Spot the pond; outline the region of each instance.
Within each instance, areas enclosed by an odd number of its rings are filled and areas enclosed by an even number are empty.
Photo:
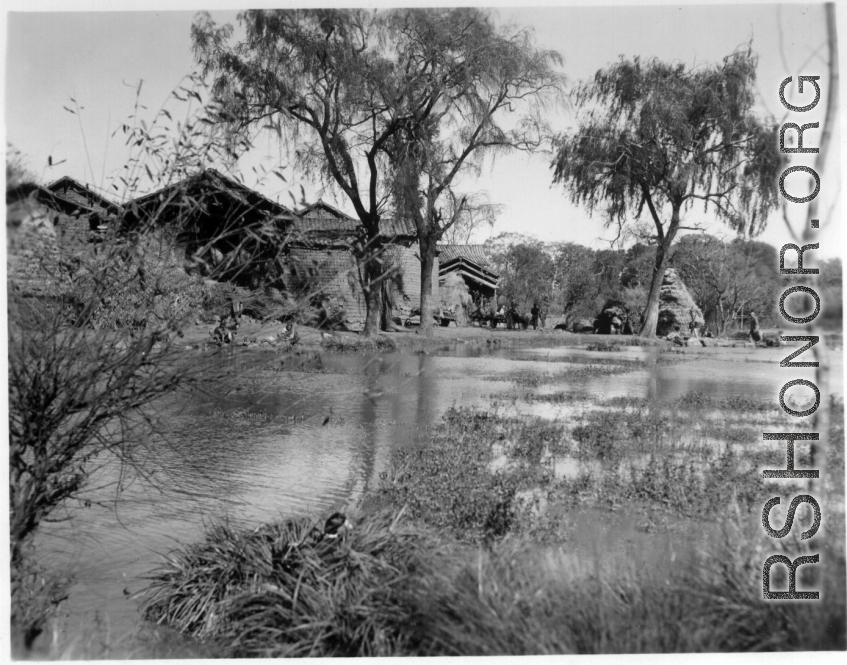
[[[497,408],[501,413],[526,414],[565,419],[596,399],[625,396],[670,400],[694,391],[721,396],[751,396],[776,402],[779,389],[788,378],[812,378],[812,369],[779,369],[779,361],[786,353],[779,349],[725,348],[686,349],[678,356],[647,347],[624,347],[618,352],[596,352],[567,347],[516,349],[455,344],[432,355],[314,355],[299,362],[274,356],[241,356],[232,361],[232,378],[213,395],[197,395],[181,403],[167,404],[159,409],[160,433],[140,447],[153,479],[125,481],[121,494],[115,492],[118,469],[106,468],[98,480],[105,488],[91,491],[92,506],[73,508],[67,521],[46,525],[36,544],[46,565],[72,573],[76,581],[66,606],[66,630],[74,632],[101,616],[115,636],[130,633],[139,621],[138,601],[131,596],[145,586],[143,576],[160,563],[161,556],[177,546],[201,539],[207,524],[224,519],[247,528],[289,514],[320,516],[354,506],[363,493],[374,486],[397,446],[426,445],[431,430],[449,407]],[[841,353],[832,353],[831,386],[840,394],[843,386]],[[531,395],[560,391],[575,398],[552,403],[527,399]],[[564,374],[526,388],[520,377]],[[567,370],[582,368],[575,379],[568,379]]]

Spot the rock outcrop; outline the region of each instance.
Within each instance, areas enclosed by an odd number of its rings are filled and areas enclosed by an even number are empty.
[[[658,323],[656,333],[658,337],[663,337],[674,331],[677,325],[682,334],[687,336],[690,329],[689,325],[692,320],[698,329],[705,324],[702,313],[675,269],[670,268],[665,271],[660,291]]]
[[[594,326],[592,322],[588,319],[580,318],[573,322],[572,329],[573,333],[592,333],[594,330]]]

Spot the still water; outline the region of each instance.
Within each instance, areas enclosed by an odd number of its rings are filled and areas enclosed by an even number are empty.
[[[501,413],[567,418],[574,404],[528,402],[520,398],[531,392],[564,392],[580,399],[575,402],[620,396],[648,397],[667,401],[695,391],[726,397],[741,396],[776,401],[787,374],[778,367],[785,350],[740,348],[686,349],[679,362],[652,364],[657,349],[625,347],[619,352],[589,352],[571,347],[492,350],[460,344],[434,355],[322,355],[293,367],[280,366],[280,357],[239,357],[233,361],[232,379],[213,394],[203,394],[158,408],[159,434],[140,443],[144,466],[155,471],[150,480],[127,478],[119,495],[115,490],[118,469],[105,468],[98,481],[104,488],[91,491],[92,506],[69,509],[66,521],[45,525],[37,546],[46,566],[72,574],[75,580],[66,608],[66,627],[71,633],[99,617],[118,636],[131,632],[139,620],[138,603],[131,595],[146,586],[143,576],[158,565],[163,554],[180,545],[201,539],[207,524],[224,519],[248,527],[286,515],[310,515],[318,519],[333,511],[353,508],[363,492],[374,487],[396,447],[427,444],[429,433],[449,407],[497,408]],[[508,379],[535,373],[558,374],[591,361],[622,364],[649,361],[625,373],[605,374],[521,389]],[[843,394],[841,350],[832,352],[831,391]],[[790,378],[813,378],[811,369],[793,370]]]

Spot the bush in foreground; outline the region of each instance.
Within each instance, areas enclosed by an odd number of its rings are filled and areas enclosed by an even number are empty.
[[[484,550],[426,536],[400,517],[383,512],[364,515],[346,542],[299,548],[275,560],[273,543],[302,539],[311,525],[301,520],[243,532],[220,526],[211,529],[205,542],[175,554],[154,579],[153,594],[146,606],[147,616],[214,645],[224,657],[556,654],[844,649],[844,554],[839,545],[826,552],[830,572],[820,603],[763,603],[760,596],[763,536],[750,537],[735,525],[727,526],[709,550],[671,571],[658,570],[644,561],[623,567],[598,559],[580,567],[565,548],[540,545],[526,538],[507,538]],[[793,556],[809,548],[795,539],[785,547]],[[801,587],[810,581],[800,574]]]
[[[143,607],[146,618],[175,628],[192,637],[214,640],[229,657],[331,656],[385,656],[405,651],[403,626],[410,618],[398,600],[422,560],[419,535],[386,513],[372,515],[344,539],[313,542],[310,535],[313,525],[304,519],[281,522],[251,531],[238,531],[224,524],[211,528],[205,541],[170,556],[165,566],[152,575],[152,594]]]

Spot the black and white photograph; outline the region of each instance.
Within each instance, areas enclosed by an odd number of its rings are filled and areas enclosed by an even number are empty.
[[[8,419],[8,575],[4,584],[0,658],[35,661],[316,657],[599,656],[602,664],[648,653],[669,662],[837,662],[847,649],[842,256],[844,252],[840,75],[847,15],[845,3],[581,2],[408,3],[14,0],[4,7],[6,179],[4,362]]]

